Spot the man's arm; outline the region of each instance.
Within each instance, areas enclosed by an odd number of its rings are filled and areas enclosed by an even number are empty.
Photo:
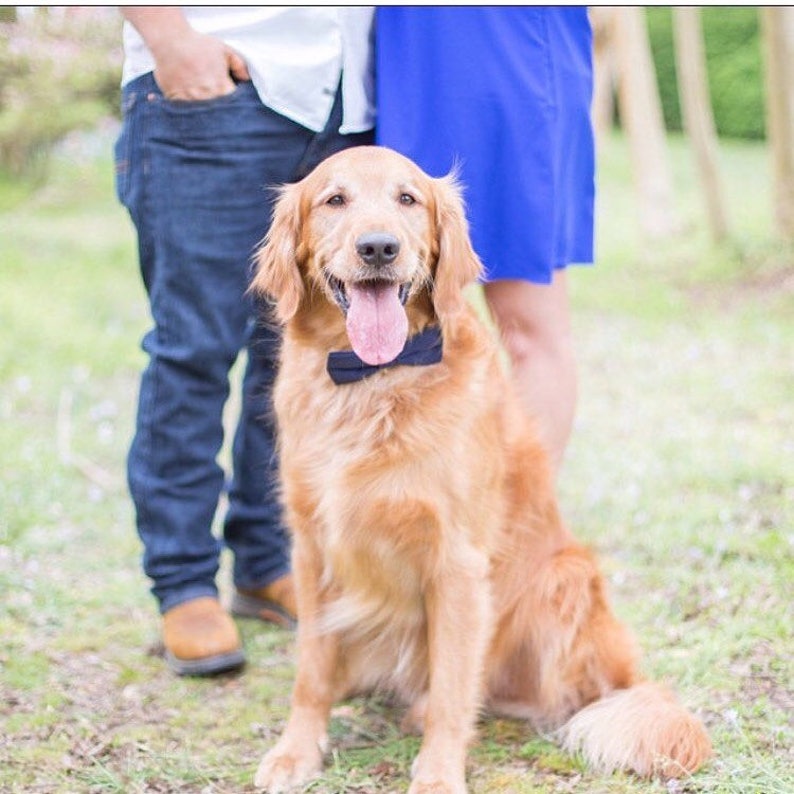
[[[155,59],[155,79],[166,97],[175,100],[204,100],[230,93],[234,90],[234,78],[241,81],[250,79],[245,63],[239,55],[217,38],[197,32],[188,23],[180,7],[151,7],[120,7],[121,13],[138,31]]]

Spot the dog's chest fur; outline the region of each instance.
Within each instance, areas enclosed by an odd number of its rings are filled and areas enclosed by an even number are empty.
[[[483,395],[492,394],[493,362],[480,354],[468,358],[459,339],[448,340],[455,361],[427,368],[403,367],[381,373],[359,384],[336,386],[324,374],[325,355],[295,344],[287,335],[275,402],[281,433],[281,463],[289,524],[298,532],[308,531],[321,554],[326,602],[322,619],[326,629],[375,635],[386,627],[403,649],[411,644],[409,635],[424,623],[422,594],[427,584],[464,549],[480,549],[487,555],[490,530],[481,517],[490,516],[498,523],[504,473],[487,461],[501,460],[501,456],[484,456],[484,469],[473,471],[456,463],[478,455],[477,449],[497,443],[498,407]]]

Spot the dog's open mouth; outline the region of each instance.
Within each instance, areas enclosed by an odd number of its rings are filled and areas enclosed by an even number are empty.
[[[346,316],[350,307],[350,301],[345,283],[336,277],[327,274],[327,280],[337,303]],[[397,284],[399,301],[402,306],[406,304],[410,291],[411,285],[409,281],[405,283]],[[358,286],[376,288],[381,285],[385,287],[394,284],[390,281],[386,280],[371,279],[358,282]]]
[[[387,280],[376,279],[345,283],[329,274],[328,283],[337,303],[346,316],[346,327],[349,340],[354,351],[363,362],[372,365],[384,364],[394,360],[404,348],[408,332],[408,321],[404,307],[409,295],[410,283],[400,283]]]

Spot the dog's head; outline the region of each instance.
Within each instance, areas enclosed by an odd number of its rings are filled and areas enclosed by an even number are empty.
[[[401,351],[411,327],[436,320],[443,323],[464,305],[463,288],[481,274],[481,265],[471,246],[460,193],[453,176],[434,180],[404,156],[383,147],[354,147],[329,157],[301,182],[283,187],[275,208],[271,229],[259,254],[253,289],[275,299],[278,319],[286,324],[302,311],[310,311],[318,298],[334,306],[345,326],[351,346],[364,361],[373,365],[390,361]]]

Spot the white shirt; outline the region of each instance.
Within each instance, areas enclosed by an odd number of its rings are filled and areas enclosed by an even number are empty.
[[[215,36],[239,53],[246,63],[253,82],[263,103],[279,113],[314,131],[321,131],[328,120],[341,75],[343,102],[343,122],[339,132],[348,133],[365,131],[374,127],[373,7],[218,7],[182,7],[187,21],[198,32]],[[125,58],[121,85],[155,69],[154,58],[139,34],[129,22],[125,22],[123,32]]]

